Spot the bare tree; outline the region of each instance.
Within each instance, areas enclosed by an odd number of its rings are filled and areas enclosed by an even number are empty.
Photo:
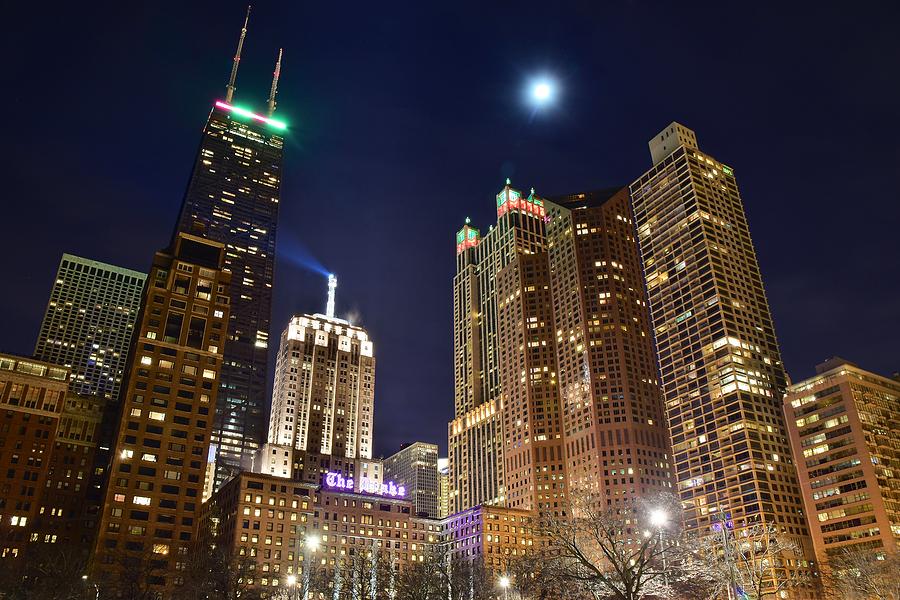
[[[887,553],[871,548],[848,549],[831,559],[824,569],[827,573],[825,580],[831,596],[844,598],[846,600],[900,600],[900,553],[894,551]]]
[[[372,548],[351,548],[346,556],[341,559],[334,571],[333,582],[338,600],[386,600],[390,598],[395,585],[394,578],[394,569],[389,553]]]
[[[0,598],[10,599],[51,600],[81,600],[86,597],[89,584],[81,578],[87,571],[87,554],[82,546],[70,543],[41,543],[33,542],[27,546],[15,565],[7,567],[0,576]]]
[[[424,560],[409,563],[403,566],[397,575],[395,583],[395,600],[446,600],[449,592],[449,571],[446,567],[447,556],[442,548],[438,547],[430,550],[424,554]]]
[[[679,583],[692,575],[683,568],[692,564],[683,559],[679,541],[681,536],[681,509],[677,498],[668,494],[621,508],[606,506],[601,497],[576,493],[570,495],[570,501],[561,513],[541,515],[540,533],[546,540],[552,556],[547,562],[547,574],[568,588],[569,594],[597,599],[636,600],[643,598],[674,598]]]
[[[182,578],[181,584],[176,587],[170,597],[174,600],[206,600],[212,598],[224,600],[256,600],[262,597],[262,593],[255,584],[257,575],[255,559],[244,556],[233,556],[223,546],[208,546],[204,544],[195,549],[185,563],[184,570],[172,575]]]
[[[809,574],[797,566],[797,561],[803,557],[798,543],[784,535],[773,522],[758,522],[742,528],[736,527],[725,515],[715,522],[712,531],[693,540],[692,565],[696,573],[704,575],[713,585],[712,596],[751,600],[761,600],[771,597],[779,597],[788,590],[812,585]]]

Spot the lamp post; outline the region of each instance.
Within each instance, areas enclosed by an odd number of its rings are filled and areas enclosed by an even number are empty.
[[[510,586],[510,578],[506,575],[502,575],[499,580],[499,586],[503,589],[504,593],[504,600],[508,600],[508,590]]]
[[[292,600],[296,600],[296,588],[297,580],[296,575],[292,574],[287,576],[286,582],[290,590],[290,596]]]
[[[668,588],[668,578],[666,560],[665,554],[666,550],[663,538],[663,530],[668,521],[668,515],[665,510],[660,508],[650,511],[650,524],[657,528],[658,532],[658,542],[660,546],[660,554],[662,563],[664,583]]]
[[[84,574],[81,578],[83,582],[87,585],[89,584],[93,586],[95,591],[95,600],[99,600],[100,595],[99,588],[98,584],[94,583],[89,583],[88,579],[88,575]]]
[[[318,535],[313,534],[311,535],[306,535],[303,543],[304,551],[304,563],[303,576],[304,580],[302,600],[308,600],[311,583],[312,571],[312,556],[318,549],[320,545],[321,539]]]

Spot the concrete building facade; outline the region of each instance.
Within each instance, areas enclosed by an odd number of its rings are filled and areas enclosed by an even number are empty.
[[[71,370],[70,390],[81,395],[95,395],[117,403],[118,397],[146,277],[143,273],[64,253],[59,266],[35,347],[34,355],[37,359],[67,367]]]
[[[549,218],[547,229],[553,298],[567,468],[571,492],[599,497],[609,506],[626,507],[639,497],[647,498],[672,489],[670,445],[652,335],[648,305],[627,188],[614,188],[553,198],[547,205]]]
[[[438,465],[438,445],[424,442],[415,442],[403,446],[400,451],[384,459],[383,466],[385,479],[392,480],[405,485],[407,492],[407,497],[413,502],[416,515],[440,518],[440,487]]]
[[[784,408],[813,542],[818,561],[826,567],[829,559],[849,550],[859,550],[876,556],[896,552],[900,541],[900,489],[897,484],[900,473],[900,382],[864,370],[842,359],[834,359],[818,366],[816,375],[789,386],[784,399]]]

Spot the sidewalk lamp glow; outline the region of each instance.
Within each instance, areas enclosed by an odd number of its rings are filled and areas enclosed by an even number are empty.
[[[318,548],[320,543],[320,539],[317,535],[312,535],[306,537],[304,544],[308,550],[315,552]]]
[[[655,527],[663,527],[668,521],[668,515],[664,510],[660,509],[653,509],[650,514],[650,523]]]
[[[292,574],[287,577],[287,584],[288,586],[292,586],[296,585],[297,581],[297,579],[295,575]]]
[[[510,585],[510,580],[508,576],[502,576],[499,580],[499,586],[504,589],[508,588]]]

